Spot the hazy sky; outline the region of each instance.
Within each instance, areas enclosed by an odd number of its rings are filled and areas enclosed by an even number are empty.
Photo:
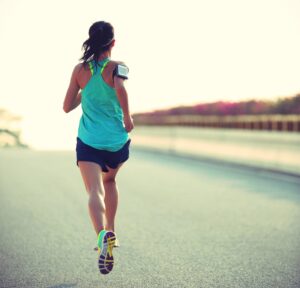
[[[98,0],[74,1],[48,0],[0,0],[0,52],[2,56],[0,69],[1,83],[0,107],[23,116],[23,140],[37,149],[74,149],[78,123],[81,113],[80,108],[69,114],[63,114],[62,105],[72,70],[81,56],[81,45],[88,36],[88,29],[93,22],[103,20],[111,22],[115,28],[116,43],[112,58],[126,62],[130,69],[130,79],[127,84],[132,112],[145,111],[164,107],[220,100],[273,99],[279,96],[289,96],[300,92],[299,68],[300,64],[300,0],[294,0],[200,0],[154,0],[150,1],[126,0],[106,1]]]

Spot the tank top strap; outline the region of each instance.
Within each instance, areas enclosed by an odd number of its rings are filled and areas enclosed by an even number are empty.
[[[92,62],[94,61],[90,61],[89,63],[88,61],[89,68],[92,76],[93,76],[95,72],[94,69],[94,64]]]
[[[91,73],[92,77],[93,76],[97,74],[99,73],[99,72],[97,73],[98,69],[100,69],[100,75],[102,75],[103,72],[105,68],[110,61],[110,60],[111,59],[107,58],[103,60],[97,63],[97,62],[93,60],[93,61],[88,62],[89,69]]]
[[[108,63],[109,63],[110,59],[108,58],[104,60],[102,65],[101,66],[100,74],[102,75],[103,72]]]

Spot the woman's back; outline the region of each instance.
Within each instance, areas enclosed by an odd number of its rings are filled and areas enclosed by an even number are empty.
[[[82,111],[83,111],[78,130],[78,137],[85,143],[97,149],[101,149],[111,151],[116,151],[120,149],[128,139],[128,134],[125,129],[123,123],[123,113],[114,88],[113,87],[113,75],[112,70],[115,65],[108,57],[98,62],[92,61],[88,63],[89,69],[81,69],[78,75],[78,82],[82,89],[81,96]]]
[[[91,71],[89,65],[84,65],[83,63],[79,63],[81,64],[78,64],[78,71],[77,80],[81,90],[82,89],[83,89],[92,77]],[[109,61],[106,66],[104,70],[103,69],[102,77],[106,84],[113,88],[114,88],[114,84],[112,74],[113,76],[113,69],[114,71],[116,65],[118,62],[113,61]],[[98,63],[101,62],[100,60]]]

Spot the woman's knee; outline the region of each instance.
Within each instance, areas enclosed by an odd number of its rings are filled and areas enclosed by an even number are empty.
[[[103,189],[101,189],[101,186],[95,185],[92,186],[91,184],[91,186],[87,185],[86,188],[87,193],[91,196],[98,196],[96,197],[103,195],[104,193],[103,194]]]
[[[109,184],[116,184],[116,177],[114,176],[106,176],[108,177],[103,177],[103,183],[104,185]]]

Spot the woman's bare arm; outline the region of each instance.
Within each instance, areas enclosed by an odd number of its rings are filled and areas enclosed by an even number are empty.
[[[64,101],[63,106],[63,110],[67,113],[71,111],[77,107],[81,102],[81,93],[79,92],[80,88],[78,84],[77,77],[80,67],[80,65],[77,65],[74,69],[72,74],[70,82]]]
[[[127,132],[130,132],[134,127],[133,121],[130,114],[128,99],[128,95],[126,89],[124,85],[124,79],[114,76],[114,84],[116,93],[121,107],[124,115],[124,122],[125,128]]]

